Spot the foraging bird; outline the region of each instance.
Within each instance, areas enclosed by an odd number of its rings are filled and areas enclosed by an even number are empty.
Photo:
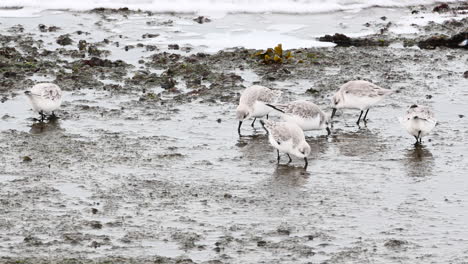
[[[341,86],[339,90],[333,97],[332,102],[332,106],[333,110],[332,113],[331,118],[333,118],[335,114],[337,109],[346,108],[357,109],[361,109],[360,115],[356,123],[359,125],[361,117],[365,109],[366,112],[362,121],[366,122],[366,118],[370,108],[375,104],[379,102],[387,95],[394,92],[388,89],[382,88],[374,84],[367,81],[359,80],[354,81],[350,81]]]
[[[268,104],[266,105],[280,112],[282,117],[284,121],[296,123],[303,131],[325,129],[327,130],[327,135],[331,135],[328,119],[324,112],[314,103],[302,100],[297,100],[299,101],[294,101],[287,104]]]
[[[251,125],[253,128],[257,117],[258,118],[265,116],[268,118],[268,115],[273,109],[265,104],[270,103],[275,103],[281,95],[281,91],[275,91],[263,86],[254,85],[245,89],[242,94],[240,98],[239,104],[236,111],[236,116],[239,121],[238,132],[240,137],[241,133],[240,131],[243,120],[247,118],[253,117],[254,119]]]
[[[30,91],[26,91],[25,93],[29,100],[34,111],[38,112],[41,116],[41,121],[43,121],[48,113],[51,117],[55,117],[54,111],[60,107],[62,100],[62,92],[60,88],[56,84],[50,83],[41,83],[33,86]]]
[[[437,122],[431,109],[425,106],[415,105],[410,106],[403,118],[400,118],[400,122],[410,135],[414,136],[416,140],[416,144],[422,144],[422,137],[428,135],[435,126]]]
[[[292,122],[277,122],[266,120],[260,120],[263,127],[267,132],[269,136],[269,141],[271,145],[277,149],[277,158],[278,164],[280,161],[280,151],[286,153],[289,158],[288,165],[292,160],[290,154],[300,158],[304,158],[305,164],[304,168],[306,169],[308,165],[307,157],[311,151],[310,145],[306,142],[304,134],[302,129],[296,124]]]

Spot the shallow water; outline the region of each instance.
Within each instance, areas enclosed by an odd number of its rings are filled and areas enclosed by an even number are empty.
[[[31,218],[39,211],[57,213],[4,229],[5,238],[19,232],[40,234],[43,242],[59,239],[70,227],[90,236],[72,247],[54,245],[58,252],[79,251],[97,257],[112,254],[117,246],[121,255],[136,256],[155,254],[171,257],[184,255],[198,262],[220,257],[213,249],[215,242],[228,235],[230,242],[220,251],[241,262],[274,259],[292,263],[289,257],[292,253],[297,261],[350,261],[357,259],[381,262],[391,256],[402,261],[413,261],[415,256],[438,260],[466,255],[463,245],[467,243],[465,224],[468,219],[466,200],[468,196],[466,181],[466,119],[458,116],[466,109],[464,85],[466,81],[453,81],[448,88],[442,81],[433,83],[439,88],[426,103],[435,109],[439,124],[432,135],[425,138],[423,146],[413,147],[413,140],[399,125],[397,119],[412,102],[411,97],[424,98],[425,92],[412,90],[394,95],[370,111],[367,127],[355,127],[356,111],[346,111],[335,119],[332,139],[325,139],[325,131],[307,132],[312,151],[307,172],[302,169],[302,161],[295,159],[290,166],[276,164],[275,153],[259,126],[253,131],[247,124],[242,128],[246,137],[238,138],[233,117],[234,105],[207,105],[194,102],[163,113],[138,105],[132,96],[118,96],[103,92],[83,91],[66,94],[63,112],[70,113],[56,123],[37,126],[27,119],[34,115],[25,104],[23,95],[2,103],[2,116],[6,114],[12,117],[0,121],[2,131],[2,149],[11,156],[3,164],[1,182],[4,199],[12,196],[6,193],[31,190],[32,200],[14,198]],[[21,240],[9,239],[0,242],[2,255],[29,255]],[[49,230],[61,226],[59,217],[72,215],[79,220],[61,232]],[[196,236],[195,248],[183,249],[189,238],[174,239],[174,234],[188,232],[187,237]],[[16,135],[34,146],[17,147],[4,143]],[[18,213],[3,206],[7,221],[16,219]],[[405,242],[394,249],[383,244],[394,238]],[[96,230],[85,225],[89,221],[100,221],[105,226]],[[101,244],[99,252],[88,249],[91,240]],[[289,89],[290,99],[302,97],[301,92]],[[96,106],[96,110],[80,111],[79,105]],[[28,155],[33,159],[29,164],[21,161],[19,155]],[[123,106],[118,115],[101,116]],[[259,240],[266,242],[266,248],[256,246]],[[92,207],[99,210],[96,216],[88,212]],[[27,185],[18,188],[17,181],[27,181]],[[118,240],[129,236],[131,242],[122,243]],[[29,229],[39,225],[43,226],[39,232]],[[117,221],[124,221],[115,227],[107,227]],[[101,241],[100,233],[111,239]],[[451,92],[447,94],[441,87],[447,87]],[[40,146],[45,147],[44,157]]]

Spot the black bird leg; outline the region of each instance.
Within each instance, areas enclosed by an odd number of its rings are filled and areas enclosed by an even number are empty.
[[[253,122],[251,124],[252,127],[254,127],[254,124],[256,120],[256,118],[254,118]]]
[[[356,123],[358,125],[359,125],[361,117],[363,113],[363,112],[361,109],[360,115]]]
[[[40,122],[43,122],[45,119],[46,115],[41,111],[39,113],[41,117]]]
[[[269,115],[267,113],[266,117],[267,121],[269,119]]]
[[[327,136],[330,136],[331,135],[331,131],[329,127],[326,127],[327,132]]]
[[[278,165],[280,161],[280,154],[278,149],[277,151],[277,161]]]
[[[266,128],[264,124],[264,121],[262,120],[260,120],[260,122],[263,128],[266,132],[266,135],[269,135],[269,132]]]
[[[292,160],[289,154],[287,154],[287,155],[289,159],[288,164],[292,162]]]
[[[367,122],[367,119],[366,118],[368,113],[370,109],[367,109],[367,110],[364,116],[363,121],[366,122]]]
[[[307,169],[308,165],[308,162],[307,157],[304,157],[305,164],[304,169]]]
[[[238,133],[240,137],[241,135],[241,129],[242,121],[239,121],[238,129]]]

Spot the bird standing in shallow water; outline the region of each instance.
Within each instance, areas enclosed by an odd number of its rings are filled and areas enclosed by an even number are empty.
[[[333,118],[335,114],[337,109],[345,108],[354,109],[361,109],[360,115],[356,123],[359,125],[362,115],[366,110],[363,120],[365,123],[367,120],[367,115],[371,107],[382,100],[385,96],[393,92],[393,91],[378,86],[374,84],[367,81],[359,80],[350,81],[341,86],[339,90],[333,97],[332,102],[332,106],[333,110],[332,113],[331,118]]]
[[[308,165],[307,157],[311,151],[310,145],[306,142],[305,137],[303,131],[297,124],[290,122],[277,122],[266,120],[260,120],[263,127],[267,132],[269,136],[269,141],[273,147],[277,148],[277,158],[278,164],[280,161],[280,151],[286,153],[289,158],[288,165],[292,160],[290,154],[300,158],[304,158],[305,164],[304,168],[306,169]]]
[[[416,140],[415,145],[422,143],[422,137],[430,133],[435,126],[437,122],[435,118],[434,119],[434,114],[428,107],[424,106],[416,105],[412,105],[407,111],[404,117],[400,118],[400,122],[410,135],[414,136]]]
[[[268,118],[268,115],[273,109],[265,104],[274,103],[279,99],[282,91],[275,91],[263,86],[258,85],[254,85],[245,89],[242,94],[240,98],[239,104],[236,111],[236,116],[239,121],[238,132],[239,136],[241,136],[241,127],[243,120],[248,118],[253,117],[254,119],[251,125],[253,128],[257,117],[258,118],[265,116]]]
[[[332,134],[329,125],[328,118],[325,114],[316,104],[307,101],[301,100],[297,100],[299,101],[294,101],[287,104],[267,104],[267,105],[280,112],[283,119],[288,122],[292,122],[297,124],[304,131],[326,129],[328,135]]]
[[[26,91],[25,93],[29,100],[34,111],[38,112],[41,116],[41,121],[44,121],[48,113],[50,116],[48,117],[55,117],[54,111],[60,107],[62,100],[62,92],[60,88],[56,84],[50,83],[40,83],[32,87],[30,91]]]

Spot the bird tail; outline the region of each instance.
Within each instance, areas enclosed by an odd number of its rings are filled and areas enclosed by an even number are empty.
[[[385,89],[382,91],[383,95],[389,95],[395,93],[395,91],[393,90],[387,89]]]

